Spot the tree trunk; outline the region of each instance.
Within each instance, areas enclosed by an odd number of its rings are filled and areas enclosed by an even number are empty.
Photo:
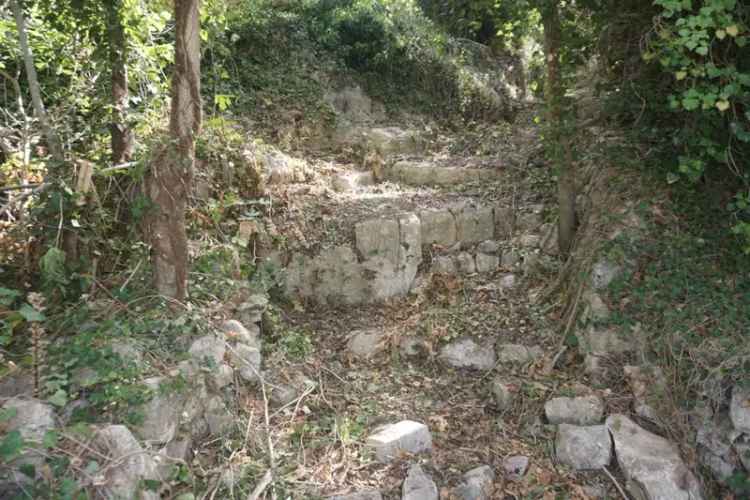
[[[200,130],[202,112],[200,94],[200,35],[199,0],[174,0],[175,14],[175,64],[173,77],[170,122],[171,143],[164,147],[153,163],[146,179],[146,191],[155,206],[154,213],[147,219],[148,231],[151,242],[155,287],[160,294],[181,301],[187,297],[188,255],[185,213],[194,165],[195,137]]]
[[[127,112],[129,97],[129,91],[126,58],[127,48],[125,34],[121,19],[121,1],[117,0],[107,4],[107,14],[109,57],[112,72],[111,79],[111,89],[113,109],[112,114],[112,121],[110,125],[111,137],[112,160],[115,165],[130,161],[134,153],[134,135],[127,123]]]
[[[28,83],[35,115],[40,122],[48,147],[53,159],[61,164],[64,160],[63,152],[59,138],[50,124],[42,98],[34,61],[33,53],[29,44],[26,29],[26,24],[20,0],[11,0],[11,4],[19,36],[19,43],[27,76]]]
[[[559,208],[558,231],[558,241],[560,253],[564,256],[571,250],[576,228],[576,213],[575,208],[576,194],[574,165],[571,159],[569,145],[565,139],[567,135],[563,111],[564,90],[560,64],[561,26],[558,5],[558,0],[545,0],[542,10],[547,75],[545,89],[545,97],[547,108],[547,129],[546,133],[548,152],[558,170],[558,200]]]

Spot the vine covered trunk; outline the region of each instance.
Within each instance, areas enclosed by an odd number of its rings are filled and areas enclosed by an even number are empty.
[[[112,113],[112,121],[110,125],[112,157],[113,164],[120,164],[130,161],[134,153],[134,135],[127,122],[127,112],[129,96],[129,86],[126,59],[126,40],[121,18],[121,1],[115,1],[107,5],[107,18],[109,53],[109,58],[111,66],[111,91],[113,108]]]
[[[155,287],[160,294],[181,301],[188,296],[188,251],[185,214],[193,173],[195,150],[195,138],[201,127],[202,110],[200,96],[200,25],[199,10],[200,0],[175,0],[175,64],[171,89],[170,142],[156,154],[146,179],[146,191],[155,206],[147,220],[147,229],[152,247],[152,257]]]

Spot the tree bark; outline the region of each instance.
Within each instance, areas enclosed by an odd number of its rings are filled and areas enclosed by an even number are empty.
[[[50,152],[54,161],[62,163],[64,160],[63,152],[59,138],[50,124],[42,98],[34,61],[33,53],[29,44],[25,19],[22,6],[19,0],[11,0],[10,4],[14,15],[19,37],[19,43],[24,62],[34,113],[39,120]]]
[[[175,64],[173,76],[170,121],[171,143],[163,148],[152,165],[146,180],[146,191],[155,206],[155,212],[147,220],[149,237],[151,241],[155,288],[160,294],[182,302],[188,295],[188,255],[185,213],[195,160],[195,137],[200,131],[202,115],[200,92],[200,25],[199,10],[200,0],[174,0],[175,14]]]
[[[569,146],[565,139],[567,135],[563,109],[564,88],[562,78],[560,60],[561,34],[558,0],[545,0],[542,8],[547,76],[545,84],[545,98],[547,107],[548,129],[546,133],[548,144],[548,151],[558,171],[558,202],[559,206],[558,231],[558,243],[560,252],[564,257],[571,249],[576,231],[576,213],[575,206],[576,198],[575,171]]]
[[[125,34],[121,18],[121,1],[117,0],[107,4],[107,14],[109,57],[112,72],[111,79],[111,91],[113,108],[112,113],[112,121],[110,125],[112,157],[113,164],[120,164],[130,161],[134,153],[134,135],[127,123],[127,112],[129,97],[129,90],[126,55],[127,51]]]

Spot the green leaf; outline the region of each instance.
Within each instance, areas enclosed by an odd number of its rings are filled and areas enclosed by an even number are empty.
[[[14,407],[8,407],[10,408],[0,410],[0,423],[4,423],[9,421],[15,417],[18,413],[18,409]]]
[[[56,406],[61,407],[65,406],[67,403],[67,393],[63,389],[58,389],[47,401]]]
[[[56,447],[59,437],[57,432],[53,430],[48,430],[44,435],[42,443],[44,447],[48,449]]]
[[[19,291],[2,287],[0,287],[0,305],[6,306],[10,306],[21,294]]]
[[[36,476],[36,469],[34,465],[32,464],[24,464],[19,467],[20,472],[33,480]]]
[[[17,429],[7,434],[0,444],[0,458],[4,461],[10,461],[19,455],[25,444],[24,440],[20,433]]]
[[[701,55],[705,55],[704,56],[708,54],[708,47],[705,45],[699,45],[695,50],[695,52]]]
[[[46,320],[45,316],[41,313],[28,304],[23,304],[18,312],[22,315],[25,320],[29,322],[41,322]]]

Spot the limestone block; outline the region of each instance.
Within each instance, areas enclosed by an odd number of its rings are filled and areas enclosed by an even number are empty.
[[[494,233],[494,216],[492,208],[484,207],[476,208],[467,206],[455,213],[457,226],[457,239],[463,244],[469,245],[493,239]]]
[[[432,438],[427,426],[418,422],[406,420],[383,427],[367,439],[367,445],[372,448],[378,461],[385,463],[392,461],[404,452],[412,454],[427,452],[432,451]]]
[[[548,421],[552,424],[572,424],[581,426],[597,424],[601,422],[604,411],[604,404],[601,398],[594,396],[572,398],[566,397],[553,398],[545,404],[545,413]]]
[[[555,447],[557,459],[562,463],[576,470],[585,470],[600,469],[609,465],[612,459],[612,441],[606,427],[602,425],[584,427],[565,424],[561,424],[558,429]]]
[[[456,222],[452,213],[447,210],[425,210],[420,212],[422,239],[422,244],[425,245],[435,244],[448,247],[456,243]]]

